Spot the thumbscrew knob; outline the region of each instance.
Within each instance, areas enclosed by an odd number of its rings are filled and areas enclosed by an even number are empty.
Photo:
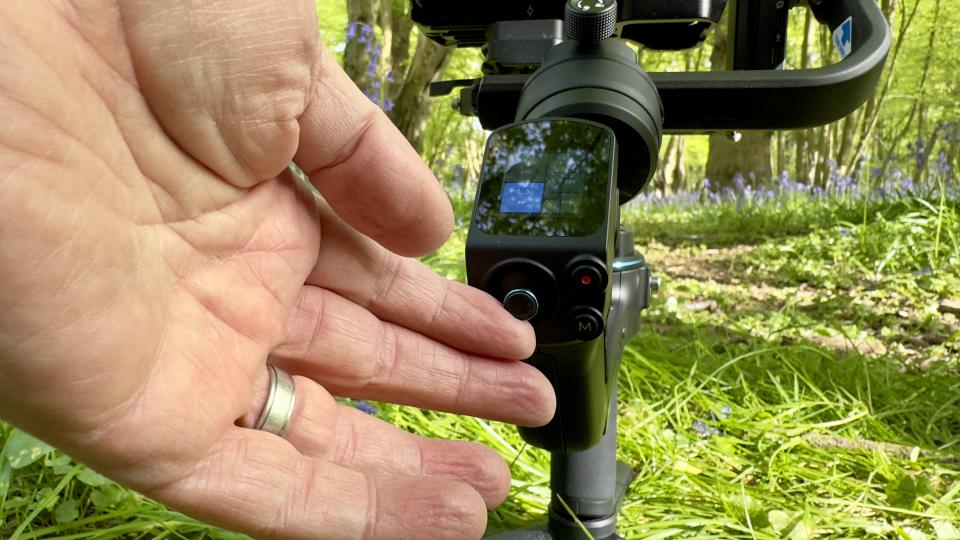
[[[615,0],[568,0],[565,10],[564,29],[564,38],[584,43],[591,43],[600,41],[614,35],[616,31],[617,8]]]

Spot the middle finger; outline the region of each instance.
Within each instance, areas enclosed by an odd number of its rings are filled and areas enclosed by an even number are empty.
[[[271,361],[290,371],[317,381],[335,395],[384,401],[488,418],[526,426],[542,426],[553,417],[556,397],[549,382],[539,371],[526,363],[474,355],[457,350],[397,324],[382,321],[365,309],[331,291],[307,285],[303,288],[288,325],[287,340],[271,353]]]

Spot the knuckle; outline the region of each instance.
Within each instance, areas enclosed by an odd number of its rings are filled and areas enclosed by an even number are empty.
[[[421,490],[418,496],[409,498],[401,518],[407,521],[412,534],[429,531],[432,539],[449,539],[480,538],[486,526],[486,507],[478,493],[465,484],[449,481],[441,489]]]

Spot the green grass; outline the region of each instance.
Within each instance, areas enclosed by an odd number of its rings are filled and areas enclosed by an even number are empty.
[[[956,203],[913,200],[870,206],[865,221],[857,204],[755,207],[744,213],[726,205],[682,210],[668,208],[626,215],[665,286],[645,314],[643,331],[628,345],[620,376],[620,455],[638,474],[627,495],[620,523],[626,538],[857,538],[960,539],[960,321],[937,310],[941,300],[960,297],[960,212]],[[3,449],[0,458],[0,538],[232,538],[237,536],[199,523],[116,486],[9,426],[2,426]],[[524,445],[511,426],[470,418],[378,403],[381,418],[425,435],[480,441],[498,450],[511,464],[514,479],[508,502],[490,514],[490,532],[527,525],[543,513],[549,498],[547,453]],[[443,275],[463,279],[463,234],[426,260]]]

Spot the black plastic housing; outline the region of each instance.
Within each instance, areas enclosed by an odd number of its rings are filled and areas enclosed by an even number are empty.
[[[566,118],[555,120],[590,125],[608,133],[613,152],[604,189],[606,194],[602,221],[594,233],[580,236],[504,235],[484,232],[479,224],[483,220],[475,215],[467,235],[466,256],[468,284],[485,290],[501,303],[507,290],[521,288],[534,291],[543,302],[540,313],[530,321],[537,335],[537,350],[528,362],[540,370],[551,381],[557,394],[557,412],[549,424],[536,428],[520,428],[521,434],[530,444],[553,451],[567,452],[586,449],[601,439],[605,429],[610,396],[607,378],[603,323],[610,308],[612,268],[619,217],[619,204],[616,186],[616,137],[610,128],[594,122]],[[571,273],[578,264],[592,261],[603,274],[602,289],[586,292],[575,288]],[[587,339],[579,339],[571,325],[574,316],[580,309],[588,309],[600,322],[596,334]],[[474,211],[481,207],[480,199],[484,188],[480,185]],[[489,141],[484,159],[486,164],[491,145]],[[489,139],[496,139],[497,131]]]
[[[448,0],[413,0],[411,16],[428,37],[442,44],[463,47],[480,47],[486,44],[486,28],[496,21],[524,21],[540,19],[563,20],[565,0],[530,0],[521,2],[514,0],[488,0],[484,2],[452,2]],[[706,33],[721,18],[727,0],[674,0],[664,1],[636,0],[618,0],[618,36],[653,49],[683,49],[695,46],[702,41]]]
[[[621,201],[630,200],[639,192],[651,177],[656,168],[662,134],[663,109],[654,83],[637,63],[636,54],[625,44],[613,38],[592,43],[564,42],[548,50],[540,69],[526,79],[520,98],[516,106],[516,120],[550,117],[568,117],[589,119],[611,127],[616,135],[618,146],[631,150],[619,153],[617,181]]]

